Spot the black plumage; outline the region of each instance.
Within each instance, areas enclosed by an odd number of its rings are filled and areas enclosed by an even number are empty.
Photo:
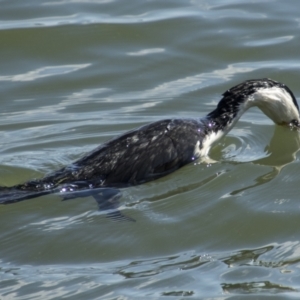
[[[199,157],[195,152],[195,145],[205,137],[204,124],[202,120],[188,119],[170,119],[155,122],[129,132],[105,143],[71,165],[48,175],[39,181],[34,181],[34,185],[39,185],[42,190],[44,186],[56,186],[70,183],[83,181],[87,182],[87,186],[100,187],[104,186],[109,187],[123,186],[139,184],[161,177],[173,171]],[[31,181],[27,183],[31,185]]]

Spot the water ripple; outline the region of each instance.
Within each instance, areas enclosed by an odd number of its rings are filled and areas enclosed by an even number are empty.
[[[299,285],[296,272],[299,265],[299,242],[287,242],[280,244],[271,244],[256,248],[239,250],[228,253],[200,254],[195,251],[189,251],[171,255],[133,260],[128,259],[104,263],[98,263],[74,265],[15,265],[0,260],[1,294],[7,297],[16,296],[22,289],[22,295],[41,297],[49,299],[60,297],[83,296],[88,292],[93,299],[97,294],[97,299],[112,299],[120,295],[130,297],[141,297],[147,294],[153,297],[164,296],[187,296],[196,295],[200,297],[223,297],[223,295],[264,294],[272,295],[281,293],[299,296]],[[280,284],[276,281],[280,272]]]
[[[258,47],[270,45],[274,45],[282,43],[288,42],[295,38],[294,36],[281,36],[283,37],[269,38],[271,39],[256,40],[250,41],[245,43],[246,46],[254,47]]]
[[[35,18],[22,20],[18,20],[0,21],[0,30],[16,29],[21,28],[34,28],[49,27],[71,25],[103,24],[132,24],[149,22],[153,22],[170,19],[195,16],[199,14],[191,8],[186,10],[175,9],[152,11],[140,14],[135,15],[113,16],[106,14],[91,14],[81,13],[69,15],[55,16],[39,18]]]
[[[160,53],[165,51],[165,49],[161,48],[152,48],[150,49],[144,49],[139,51],[133,52],[128,52],[127,55],[132,56],[143,56],[156,53]]]
[[[48,66],[47,66],[30,71],[22,74],[12,75],[8,75],[0,76],[0,81],[22,82],[27,81],[33,81],[42,78],[59,75],[66,74],[77,71],[81,69],[86,68],[92,64],[74,64],[72,65]]]

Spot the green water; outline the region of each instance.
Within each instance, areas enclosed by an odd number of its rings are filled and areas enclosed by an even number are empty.
[[[143,124],[169,117],[201,117],[212,111],[224,91],[246,79],[269,77],[286,83],[297,97],[300,93],[299,77],[300,1],[278,1],[134,1],[101,0],[29,1],[0,1],[0,139],[0,184],[9,186],[42,176],[72,162],[108,139]],[[256,108],[246,113],[231,132],[213,148],[210,154],[211,161],[205,160],[189,165],[162,179],[123,191],[121,211],[137,222],[114,222],[101,213],[92,197],[62,202],[59,195],[50,195],[11,205],[0,206],[0,299],[261,299],[300,299],[300,248],[299,155],[300,142],[299,133],[276,126]]]

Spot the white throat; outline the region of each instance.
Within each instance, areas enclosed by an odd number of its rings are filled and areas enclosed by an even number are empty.
[[[293,119],[299,121],[299,113],[295,105],[291,96],[285,89],[278,87],[273,87],[269,88],[263,88],[259,89],[253,94],[249,98],[244,105],[248,106],[246,109],[253,106],[257,106],[259,108],[275,123],[281,125],[285,124],[289,124]]]
[[[251,107],[256,106],[261,109],[263,113],[269,117],[273,122],[279,125],[289,125],[291,121],[296,120],[300,123],[299,112],[294,102],[292,97],[288,91],[280,87],[275,86],[273,87],[263,87],[259,88],[253,93],[248,96],[239,106],[238,113],[234,116],[232,115],[231,121],[226,124],[221,130],[209,132],[203,141],[201,150],[197,153],[203,156],[207,155],[212,145],[231,130],[242,115]]]

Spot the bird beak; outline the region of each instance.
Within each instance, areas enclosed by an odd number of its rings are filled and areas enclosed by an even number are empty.
[[[300,130],[300,121],[296,120],[293,120],[289,123],[289,127],[292,129]]]

